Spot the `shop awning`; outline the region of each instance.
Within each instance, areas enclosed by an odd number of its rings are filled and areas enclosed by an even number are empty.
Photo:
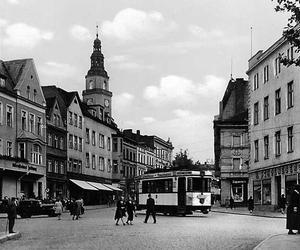
[[[113,190],[107,187],[102,184],[97,182],[93,182],[87,181],[87,183],[100,190],[107,191],[113,191]]]
[[[83,189],[88,190],[92,190],[97,191],[99,190],[85,181],[70,179],[68,180],[72,181],[75,184]]]
[[[104,184],[105,186],[115,191],[124,191],[120,189],[116,187],[115,187],[112,185],[108,184]]]

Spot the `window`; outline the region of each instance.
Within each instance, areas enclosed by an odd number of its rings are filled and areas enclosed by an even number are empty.
[[[90,129],[86,128],[86,143],[89,144],[90,142],[89,130]]]
[[[70,110],[69,113],[69,124],[72,125],[73,125],[73,117],[72,119],[73,115],[73,114]]]
[[[257,204],[261,204],[261,181],[253,181],[253,195],[254,203]]]
[[[278,130],[275,134],[275,154],[276,156],[280,156],[281,152],[281,132],[279,131]]]
[[[257,72],[254,76],[254,90],[258,89],[259,85],[259,76]]]
[[[82,161],[78,161],[78,173],[81,173],[82,171]]]
[[[50,160],[48,160],[47,169],[48,172],[52,172],[53,171],[52,168],[52,161]]]
[[[288,136],[288,150],[289,154],[291,152],[293,152],[293,126],[287,128]]]
[[[89,153],[86,153],[86,168],[89,168],[90,166],[90,160]]]
[[[111,139],[109,136],[107,139],[107,150],[110,151],[111,149]]]
[[[292,81],[288,83],[287,86],[287,108],[289,108],[293,107],[294,103],[294,88],[293,81]]]
[[[95,155],[92,155],[92,169],[95,169],[96,168]]]
[[[25,159],[26,158],[25,147],[25,143],[19,143],[19,148],[18,157],[22,158],[20,159]]]
[[[59,147],[58,140],[58,138],[56,134],[54,137],[54,147],[57,148]]]
[[[113,160],[113,173],[118,173],[118,161],[117,160]]]
[[[269,136],[264,136],[264,159],[268,159],[269,157]]]
[[[294,49],[292,45],[291,47],[287,49],[287,59],[289,60],[293,60],[294,58]]]
[[[281,113],[281,89],[279,89],[275,91],[275,113],[276,115]]]
[[[78,150],[78,140],[77,142],[78,138],[77,136],[74,136],[74,150]]]
[[[99,119],[102,120],[103,120],[103,109],[100,108],[99,111]]]
[[[52,148],[52,135],[50,134],[48,134],[48,146],[51,146]]]
[[[275,60],[275,75],[277,75],[281,72],[281,68],[280,57],[277,57]]]
[[[62,151],[64,148],[64,141],[63,137],[60,137],[59,143],[59,147]]]
[[[79,142],[78,149],[81,153],[82,151],[82,138],[79,137]]]
[[[1,102],[0,103],[0,125],[2,125],[3,117],[3,106]],[[1,79],[1,78],[0,77],[0,79]]]
[[[96,144],[96,140],[95,135],[96,137],[95,132],[96,131],[92,131],[92,145],[95,146]]]
[[[100,148],[104,148],[104,135],[100,134],[99,135],[99,146]]]
[[[71,134],[69,134],[69,148],[72,149],[73,149],[73,135]]]
[[[118,152],[118,138],[113,138],[113,152]]]
[[[268,82],[269,78],[269,67],[267,64],[264,68],[264,83]]]
[[[197,192],[210,192],[210,179],[197,178],[193,177],[189,177],[188,179],[187,177],[187,189],[188,191]]]
[[[27,92],[26,90],[27,96],[27,98],[30,99],[30,86],[27,86]]]
[[[79,116],[79,128],[82,129],[82,116]]]
[[[269,96],[265,96],[267,97],[264,97],[264,111],[263,115],[264,119],[265,120],[269,119]]]
[[[239,135],[233,135],[232,142],[233,140],[233,147],[240,147],[241,145],[241,136]]]
[[[29,117],[29,132],[34,133],[34,122],[35,118],[34,114],[30,114]]]
[[[26,130],[27,128],[27,112],[25,111],[21,111],[21,126],[22,130]]]
[[[99,169],[100,171],[104,171],[104,158],[103,157],[99,157]]]
[[[6,154],[8,156],[12,157],[13,156],[12,153],[12,142],[8,141],[7,140]]]
[[[258,124],[259,114],[259,104],[257,101],[254,105],[254,125],[257,125]]]
[[[5,79],[1,78],[0,79],[0,87],[5,87]]]
[[[78,116],[75,112],[74,114],[74,126],[77,127],[78,125]]]
[[[256,140],[254,142],[254,161],[257,162],[259,161],[259,146],[258,142],[260,141]]]
[[[37,133],[38,135],[42,135],[42,118],[41,117],[37,117]]]
[[[13,107],[8,105],[7,104],[6,111],[6,122],[7,126],[12,127],[13,125]]]
[[[64,174],[65,173],[64,164],[62,161],[60,164],[60,168],[59,169],[61,174]]]
[[[111,160],[109,159],[107,159],[107,172],[111,172]]]
[[[54,161],[54,172],[57,173],[58,173],[59,169],[59,165],[58,161]]]
[[[34,144],[32,148],[31,157],[31,162],[35,164],[39,164],[38,165],[42,164],[42,150],[40,146],[36,144]]]
[[[34,89],[33,101],[36,102],[37,91],[38,90]]]
[[[233,166],[233,170],[240,170],[241,168],[241,158],[233,158],[232,161]]]
[[[262,183],[262,203],[266,205],[270,205],[271,203],[271,180],[269,179],[267,180],[263,180]]]

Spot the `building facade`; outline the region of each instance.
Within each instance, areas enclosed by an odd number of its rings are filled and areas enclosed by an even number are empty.
[[[49,199],[62,198],[67,198],[67,177],[66,173],[67,167],[67,127],[66,123],[63,119],[62,115],[57,98],[56,96],[52,98],[46,98],[47,108],[46,114],[47,128],[47,154],[46,158],[47,172],[46,176],[47,186],[47,194]]]
[[[221,204],[224,205],[227,199],[233,198],[237,205],[246,205],[248,197],[248,171],[250,147],[248,136],[248,82],[241,78],[237,78],[236,80],[231,79],[228,84],[223,98],[220,104],[219,113],[214,120],[214,140],[215,162],[216,169],[221,182]]]
[[[46,102],[40,86],[39,80],[34,63],[32,59],[22,59],[24,60],[0,61],[0,174],[0,194],[2,197],[6,196],[19,198],[23,196],[27,198],[37,197],[41,198],[45,198],[46,182],[46,123]]]
[[[249,77],[249,91],[250,95],[249,104],[249,132],[251,147],[249,178],[250,194],[254,199],[256,205],[273,208],[278,204],[278,199],[282,193],[288,196],[294,184],[299,183],[300,163],[300,102],[299,98],[294,98],[300,95],[299,73],[300,69],[294,66],[286,67],[280,61],[282,57],[291,58],[295,56],[295,49],[282,37],[269,48],[265,52],[261,51],[257,52],[249,61],[249,67],[247,73]]]

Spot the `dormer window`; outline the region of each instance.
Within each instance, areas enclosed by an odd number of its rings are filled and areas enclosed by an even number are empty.
[[[36,101],[37,91],[38,90],[34,89],[33,99],[34,103]]]
[[[27,94],[27,98],[30,99],[30,86],[27,86],[27,92],[26,90]]]
[[[5,87],[5,79],[4,78],[0,78],[0,87]]]

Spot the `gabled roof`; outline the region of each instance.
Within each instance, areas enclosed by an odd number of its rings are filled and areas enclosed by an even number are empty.
[[[17,60],[5,61],[4,64],[11,77],[13,81],[14,85],[13,87],[16,87],[19,82],[23,80],[22,79],[24,76],[24,72],[27,67],[28,67],[28,63],[33,60],[31,59],[21,59]]]

